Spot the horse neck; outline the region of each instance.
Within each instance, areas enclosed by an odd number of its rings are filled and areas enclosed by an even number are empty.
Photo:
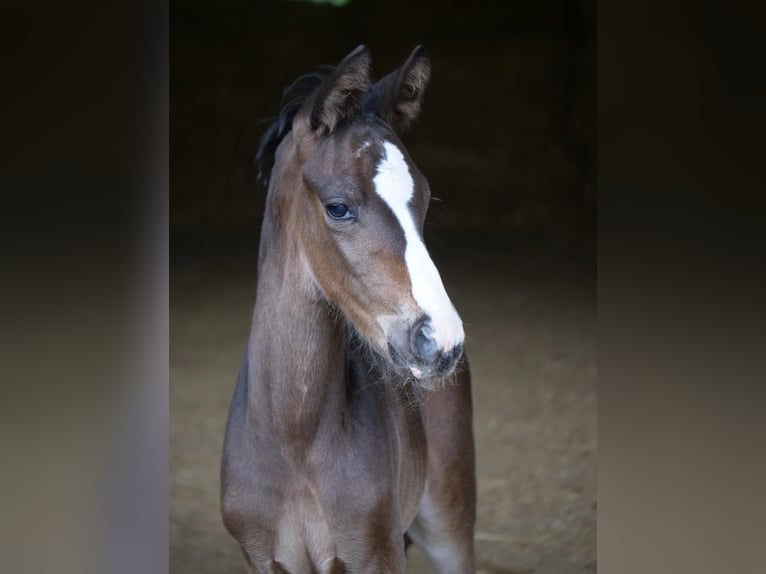
[[[300,445],[311,441],[325,421],[340,420],[331,413],[343,409],[345,393],[345,366],[344,337],[340,326],[325,302],[317,294],[308,270],[295,243],[289,237],[281,236],[280,226],[274,225],[267,210],[262,233],[258,275],[258,287],[249,347],[249,410],[258,424],[270,425],[277,434],[293,445]]]

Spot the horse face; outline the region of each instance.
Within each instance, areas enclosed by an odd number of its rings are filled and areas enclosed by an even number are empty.
[[[310,223],[305,226],[303,250],[313,279],[323,296],[340,310],[364,339],[393,365],[406,370],[423,382],[450,374],[462,354],[464,335],[462,323],[445,290],[439,274],[423,242],[422,228],[430,197],[428,183],[411,160],[395,134],[383,124],[361,117],[349,125],[321,139],[303,168],[302,181]]]
[[[301,254],[316,290],[342,313],[363,339],[392,365],[410,373],[424,385],[450,374],[461,357],[464,337],[462,323],[446,293],[439,274],[423,243],[422,228],[430,196],[427,182],[411,160],[396,134],[406,128],[418,115],[431,68],[423,48],[417,47],[401,67],[372,85],[369,76],[370,56],[362,45],[347,56],[300,107],[292,122],[292,133],[279,148],[276,165],[286,166],[276,186],[291,195],[283,201],[291,206],[291,223],[300,239]]]

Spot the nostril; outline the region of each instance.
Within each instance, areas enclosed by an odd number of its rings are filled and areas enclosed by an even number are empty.
[[[431,329],[428,323],[424,323],[417,331],[415,342],[415,349],[420,357],[425,360],[432,360],[438,351],[438,346],[435,340],[430,336]]]
[[[445,370],[450,367],[453,361],[453,356],[451,352],[441,352],[437,365],[437,370]]]
[[[458,360],[462,357],[463,351],[463,344],[458,344],[453,347],[452,351],[452,355],[453,359],[457,361]]]

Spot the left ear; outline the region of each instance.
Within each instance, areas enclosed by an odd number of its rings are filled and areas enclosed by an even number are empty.
[[[420,112],[426,86],[430,77],[431,65],[423,46],[418,46],[413,51],[402,66],[377,82],[369,92],[364,110],[374,112],[390,125],[398,133],[404,132],[418,116]]]
[[[364,45],[360,45],[343,59],[329,76],[322,83],[302,106],[293,120],[293,130],[302,137],[310,134],[314,136],[331,133],[340,122],[354,115],[359,108],[370,83],[369,70],[371,61],[369,51]]]

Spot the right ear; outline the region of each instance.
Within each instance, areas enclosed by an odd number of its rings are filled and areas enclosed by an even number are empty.
[[[431,66],[424,46],[417,46],[410,55],[402,66],[377,82],[370,92],[365,105],[367,110],[375,113],[392,126],[397,133],[403,133],[420,114],[424,92],[430,78]]]
[[[358,110],[365,95],[371,84],[369,74],[371,59],[367,46],[360,45],[343,59],[328,78],[321,84],[303,105],[293,121],[293,128],[298,135],[324,135],[332,132],[339,123],[355,114]]]

